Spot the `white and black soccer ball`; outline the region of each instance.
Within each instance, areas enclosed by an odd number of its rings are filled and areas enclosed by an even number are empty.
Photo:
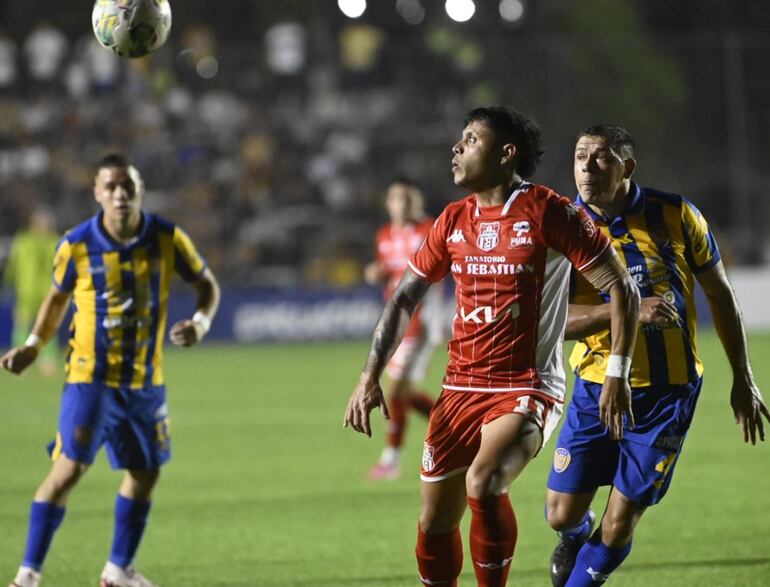
[[[112,51],[120,57],[135,58],[142,57],[161,47],[168,37],[172,22],[171,8],[168,0],[96,0],[92,12],[92,26],[97,40],[103,47]]]

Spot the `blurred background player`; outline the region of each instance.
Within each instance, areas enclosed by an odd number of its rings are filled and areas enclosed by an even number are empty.
[[[54,534],[63,520],[68,495],[92,463],[104,443],[113,468],[126,470],[115,504],[115,524],[112,548],[101,577],[101,587],[153,587],[152,583],[136,571],[132,564],[146,525],[153,491],[162,465],[170,459],[170,441],[162,364],[169,286],[175,271],[198,291],[194,318],[175,323],[169,333],[174,345],[190,346],[201,340],[209,329],[220,299],[218,283],[186,234],[174,224],[141,210],[144,188],[139,172],[122,155],[112,154],[98,162],[93,194],[102,211],[65,234],[55,252],[52,287],[43,301],[34,326],[25,344],[10,350],[0,360],[1,367],[18,375],[37,358],[41,346],[53,337],[72,300],[75,307],[67,356],[67,371],[56,439],[51,449],[52,469],[36,491],[31,509],[26,551],[12,587],[36,587],[40,580],[40,572]]]
[[[547,520],[562,538],[552,555],[552,585],[573,587],[601,585],[630,553],[634,529],[646,508],[659,502],[666,494],[693,415],[702,384],[703,365],[698,355],[696,331],[695,282],[701,285],[710,304],[716,330],[733,371],[733,385],[730,397],[732,409],[745,441],[764,440],[762,416],[770,417],[753,377],[741,313],[721,261],[716,241],[700,211],[684,197],[641,186],[630,180],[636,167],[634,139],[623,127],[596,124],[580,132],[575,149],[574,175],[579,195],[578,203],[607,236],[641,291],[643,299],[635,353],[629,362],[634,426],[627,422],[621,439],[610,437],[599,419],[599,395],[610,353],[609,310],[607,299],[576,274],[566,333],[567,339],[581,339],[570,359],[578,374],[564,425],[560,433],[548,484]],[[600,528],[591,536],[595,516],[589,508],[598,486],[613,485]]]
[[[459,526],[467,506],[471,509],[470,548],[478,586],[499,587],[505,586],[518,534],[517,522],[508,493],[509,486],[538,452],[556,425],[565,390],[561,343],[566,322],[569,267],[573,263],[595,285],[612,292],[613,353],[628,356],[633,348],[638,308],[638,291],[618,262],[608,240],[574,204],[545,187],[525,182],[536,170],[543,154],[541,132],[532,119],[507,107],[477,108],[468,114],[460,140],[453,146],[451,168],[455,183],[473,194],[447,206],[431,229],[423,245],[414,257],[376,325],[369,357],[347,407],[344,424],[370,436],[370,411],[379,406],[387,418],[387,407],[378,381],[388,357],[396,349],[418,304],[431,285],[451,273],[455,281],[456,312],[442,392],[431,414],[422,459],[422,501],[416,553],[422,584],[455,586],[462,567],[463,552]],[[630,409],[630,392],[626,378],[608,375],[604,385],[603,422],[618,434],[624,414]]]
[[[421,306],[412,318],[402,341],[387,366],[386,373],[391,381],[388,399],[390,418],[385,448],[382,453],[377,464],[369,472],[369,479],[388,479],[400,476],[400,457],[409,411],[414,410],[427,418],[433,405],[433,398],[416,385],[423,381],[434,349],[443,337],[442,318],[442,297],[441,286],[437,285],[429,290]],[[390,222],[378,230],[376,237],[376,260],[365,267],[364,274],[366,282],[372,285],[384,285],[384,301],[389,300],[407,268],[408,260],[421,246],[435,219],[424,214],[424,198],[418,187],[406,178],[398,178],[389,185],[386,194],[385,205]]]
[[[12,341],[12,346],[21,346],[32,328],[36,313],[49,291],[51,279],[50,269],[59,238],[55,231],[55,222],[53,214],[49,208],[37,207],[31,214],[27,228],[14,236],[9,256],[3,274],[3,282],[7,289],[13,293],[14,303]],[[56,374],[56,364],[58,357],[58,345],[55,335],[40,351],[37,362],[41,372],[48,377]]]

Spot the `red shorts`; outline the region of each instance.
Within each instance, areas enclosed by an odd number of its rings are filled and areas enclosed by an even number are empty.
[[[543,445],[555,427],[561,414],[561,405],[551,398],[530,391],[493,393],[482,392],[453,391],[444,389],[431,413],[424,448],[421,472],[421,480],[428,482],[440,481],[456,474],[464,473],[470,466],[480,448],[482,427],[504,415],[513,413],[522,414],[538,425],[543,433]]]

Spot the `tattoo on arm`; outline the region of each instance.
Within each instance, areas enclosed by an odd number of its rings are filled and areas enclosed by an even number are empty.
[[[388,361],[397,348],[401,341],[411,318],[420,302],[432,284],[408,269],[407,270],[391,298],[386,304],[374,330],[372,344],[366,364],[364,368],[364,372],[378,379]]]

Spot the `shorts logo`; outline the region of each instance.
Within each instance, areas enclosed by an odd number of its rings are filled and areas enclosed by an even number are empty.
[[[560,447],[555,450],[553,466],[556,473],[561,473],[565,471],[568,467],[571,461],[571,456],[568,450]]]
[[[484,251],[488,252],[496,247],[499,243],[499,238],[500,222],[490,222],[488,223],[480,223],[480,231],[477,240],[477,246]]]
[[[423,471],[427,472],[431,471],[435,467],[434,458],[434,448],[426,443],[425,442],[424,447],[422,462]]]

